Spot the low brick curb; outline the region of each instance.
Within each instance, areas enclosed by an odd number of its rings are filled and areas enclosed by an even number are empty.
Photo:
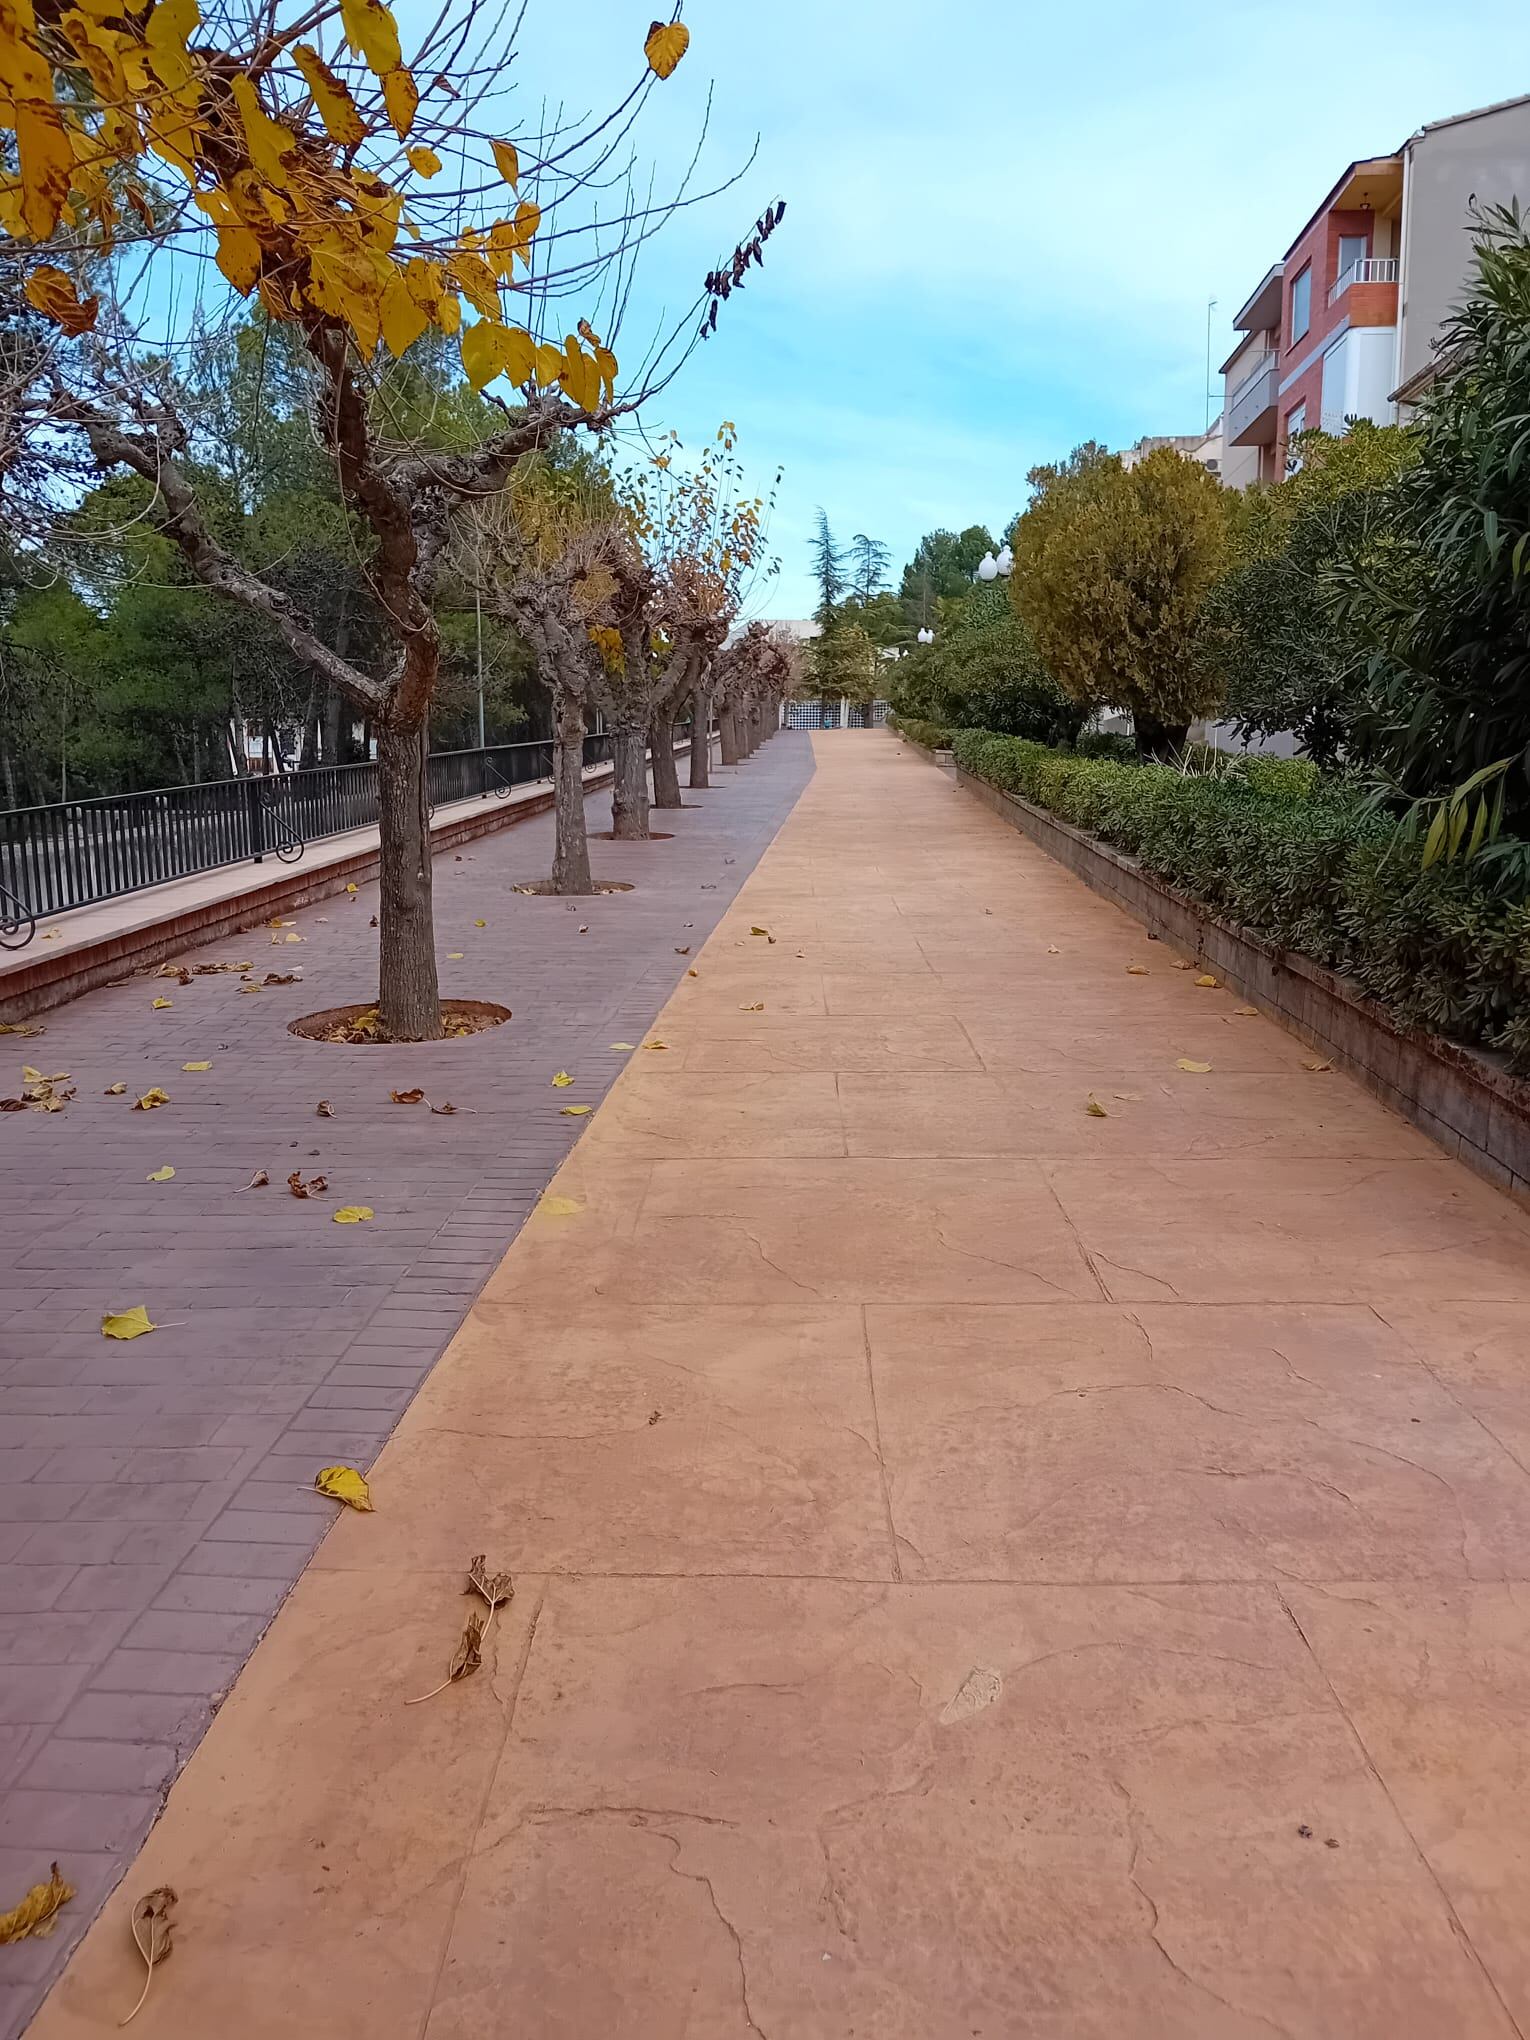
[[[1509,1074],[1501,1057],[1400,1025],[1339,974],[1220,918],[1144,871],[1137,861],[1016,796],[1005,793],[957,767],[956,782],[1089,885],[1185,953],[1203,962],[1240,994],[1298,1034],[1460,1160],[1503,1190],[1530,1198],[1530,1083]]]

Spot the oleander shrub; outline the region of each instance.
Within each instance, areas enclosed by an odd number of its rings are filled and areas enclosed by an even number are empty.
[[[1207,775],[1082,756],[979,730],[962,730],[951,741],[961,768],[1124,850],[1153,875],[1229,922],[1341,972],[1403,1024],[1505,1051],[1513,1071],[1530,1074],[1530,904],[1504,897],[1485,867],[1459,862],[1422,866],[1420,844],[1400,836],[1393,821],[1350,784],[1321,776],[1308,762],[1249,758]]]

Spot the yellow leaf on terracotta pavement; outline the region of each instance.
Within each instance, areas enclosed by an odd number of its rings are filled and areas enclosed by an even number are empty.
[[[102,1335],[119,1340],[132,1340],[157,1328],[151,1321],[144,1306],[139,1305],[122,1312],[105,1314],[101,1322]]]
[[[103,1095],[114,1096],[125,1094],[126,1088],[125,1082],[119,1081],[105,1088]]]
[[[593,1108],[589,1105],[572,1105],[561,1108],[563,1116],[584,1116],[590,1113]]]
[[[333,1223],[351,1225],[367,1222],[374,1218],[375,1214],[371,1207],[356,1205],[343,1207],[332,1214]]]
[[[345,1465],[335,1465],[321,1469],[315,1478],[314,1486],[317,1491],[360,1512],[373,1512],[373,1506],[367,1481],[356,1468]]]
[[[579,1200],[562,1195],[550,1194],[542,1197],[534,1208],[537,1213],[551,1217],[563,1217],[576,1215],[585,1208]]]
[[[1318,1058],[1304,1060],[1303,1067],[1307,1071],[1315,1073],[1322,1073],[1331,1072],[1335,1066],[1330,1060]]]
[[[1195,979],[1195,983],[1198,987],[1207,988],[1217,988],[1219,981],[1212,974],[1200,974]]]
[[[173,1003],[168,997],[158,996],[151,1003],[151,1010],[156,1010],[170,1008]]]
[[[765,1007],[763,1002],[757,1002],[757,1003],[742,1005],[739,1010],[749,1013],[756,1013],[765,1011]]]
[[[663,23],[655,22],[650,29],[644,45],[645,55],[652,70],[662,79],[670,77],[686,52],[690,40],[688,28],[681,22]]]
[[[758,937],[768,937],[770,931],[765,927],[756,925],[752,925],[750,929],[751,936]]]
[[[1190,971],[1194,966],[1187,960],[1177,958],[1173,960],[1172,967],[1177,970],[1184,971]]]
[[[494,140],[491,144],[493,158],[502,178],[514,189],[518,186],[520,172],[518,152],[512,143],[502,140]]]
[[[1179,1069],[1188,1073],[1199,1074],[1211,1073],[1212,1064],[1187,1058],[1179,1058],[1176,1065]]]
[[[1234,1009],[1234,1014],[1239,1017],[1259,1017],[1259,1009],[1250,1005],[1245,1005]]]
[[[152,1182],[161,1182],[171,1180],[176,1174],[174,1167],[167,1164],[147,1176],[146,1180]]]
[[[574,1081],[573,1075],[561,1069],[554,1076],[551,1081],[553,1088],[566,1088],[572,1085]]]
[[[1090,1117],[1105,1118],[1109,1116],[1106,1110],[1092,1094],[1088,1097],[1085,1108],[1086,1112]]]
[[[667,1052],[668,1044],[661,1041],[654,1040],[643,1043],[644,1048],[652,1052]]]
[[[153,1086],[135,1101],[133,1109],[146,1111],[154,1109],[170,1102],[168,1094],[160,1087]]]
[[[690,967],[687,972],[687,977],[692,979],[699,978],[699,972],[696,967]]]
[[[0,1946],[32,1938],[47,1938],[54,1929],[59,1908],[75,1896],[75,1890],[61,1875],[59,1865],[54,1862],[48,1881],[33,1886],[14,1907],[0,1915]]]
[[[186,1072],[204,1072],[211,1069],[212,1065],[210,1060],[183,1062],[182,1069]]]
[[[1127,966],[1127,974],[1140,975],[1150,975],[1149,967],[1138,962]]]

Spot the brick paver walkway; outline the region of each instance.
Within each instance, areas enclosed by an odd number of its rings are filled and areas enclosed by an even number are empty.
[[[0,1094],[19,1090],[21,1063],[72,1075],[79,1093],[64,1113],[0,1116],[0,1911],[59,1857],[80,1893],[54,1939],[0,1950],[0,2035],[14,2035],[150,1824],[171,1781],[325,1529],[334,1507],[307,1490],[322,1464],[371,1461],[582,1126],[563,1105],[598,1102],[626,1059],[611,1043],[638,1040],[702,943],[812,771],[808,739],[784,734],[674,817],[672,842],[593,845],[596,874],[633,881],[637,890],[571,905],[510,890],[549,869],[552,820],[540,817],[436,860],[437,922],[444,992],[507,1003],[514,1020],[478,1038],[424,1049],[348,1049],[299,1041],[285,1031],[292,1017],[369,995],[375,963],[375,887],[301,910],[292,929],[243,933],[185,958],[252,960],[258,972],[302,970],[303,983],[243,994],[237,975],[133,980],[47,1015],[42,1038],[0,1037]],[[102,1339],[101,1314],[142,1303],[165,1328],[129,1344]],[[329,1179],[323,1197],[299,1203],[284,1186],[293,1168]],[[390,1103],[389,1091],[420,1085],[455,1117]],[[340,1227],[330,1214],[348,1203],[374,1207],[371,1225]],[[147,1114],[130,1107],[153,1084],[173,1102]],[[609,798],[589,801],[590,827],[609,828]],[[244,1189],[259,1168],[271,1186]],[[173,1181],[144,1180],[169,1163]]]
[[[1530,1220],[1282,1033],[1174,967],[1171,955],[887,735],[815,737],[818,776],[656,1024],[666,1050],[637,1054],[379,1457],[375,1514],[337,1522],[173,1793],[165,1816],[37,2023],[36,2040],[95,2040],[138,1994],[127,1903],[161,1881],[180,1891],[182,1933],[143,2030],[240,2040],[325,2032],[388,2040],[1373,2040],[1493,2039],[1530,2028]],[[434,1696],[465,1619],[464,1566],[477,1551],[517,1578],[478,1675]]]

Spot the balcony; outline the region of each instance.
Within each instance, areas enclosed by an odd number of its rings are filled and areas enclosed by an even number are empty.
[[[1272,444],[1275,437],[1277,393],[1277,351],[1265,350],[1254,357],[1249,369],[1231,391],[1227,407],[1227,440],[1234,445]]]
[[[1399,261],[1395,258],[1381,258],[1369,257],[1352,262],[1339,274],[1329,293],[1328,302],[1331,307],[1355,285],[1378,284],[1396,284],[1399,279]]]

